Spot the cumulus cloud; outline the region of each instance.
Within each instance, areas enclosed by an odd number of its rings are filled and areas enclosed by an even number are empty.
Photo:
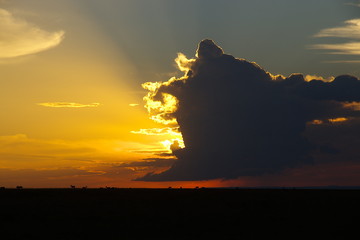
[[[359,121],[360,81],[354,76],[342,75],[332,79],[325,79],[311,76],[306,79],[300,74],[293,74],[288,77],[275,76],[264,70],[257,64],[225,54],[222,49],[211,40],[204,40],[199,44],[195,59],[188,59],[183,55],[176,62],[185,74],[182,78],[172,78],[166,82],[148,83],[142,84],[149,92],[145,98],[150,115],[157,121],[179,127],[186,147],[182,148],[175,142],[171,149],[178,160],[167,170],[161,173],[150,173],[136,180],[143,181],[178,181],[187,180],[230,179],[245,176],[255,176],[280,173],[286,169],[315,164],[319,160],[341,162],[343,156],[348,156],[347,160],[358,161],[359,158],[351,158],[347,147],[337,149],[336,139],[334,146],[320,136],[324,129],[328,131],[327,136],[331,139],[330,134],[336,126],[337,135],[342,134],[354,142],[358,142],[348,129],[351,128],[360,129]],[[323,157],[315,157],[314,153],[319,154]]]
[[[309,47],[313,49],[332,50],[328,53],[333,54],[356,55],[360,55],[360,19],[352,19],[344,22],[343,26],[336,27],[324,29],[318,33],[313,36],[316,37],[325,37],[344,38],[349,39],[352,41],[350,42],[331,44],[316,44]]]
[[[61,108],[83,108],[96,107],[100,106],[100,103],[94,103],[86,104],[71,102],[47,102],[43,103],[38,103],[38,105],[46,107]]]
[[[17,18],[10,12],[4,9],[0,9],[0,30],[1,28],[0,37],[0,58],[12,58],[37,53],[54,47],[60,44],[64,37],[65,31],[48,32],[24,20]]]

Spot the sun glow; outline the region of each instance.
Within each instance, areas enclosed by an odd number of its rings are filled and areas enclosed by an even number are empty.
[[[161,141],[161,145],[162,143],[165,148],[170,150],[171,144],[172,146],[172,141],[168,140],[164,140],[166,141]]]
[[[186,75],[190,70],[192,65],[195,61],[195,59],[188,59],[183,53],[179,53],[175,61],[179,70],[184,72],[184,76],[179,78],[173,77],[167,81],[163,82],[146,82],[141,86],[148,91],[147,95],[143,99],[145,102],[145,107],[148,111],[150,119],[158,123],[170,126],[165,128],[141,129],[138,131],[131,131],[135,134],[154,135],[166,135],[167,139],[160,142],[166,149],[170,151],[172,147],[176,145],[177,147],[184,148],[185,146],[181,133],[179,130],[179,126],[175,117],[174,114],[177,111],[179,102],[177,98],[171,94],[163,92],[159,89],[169,87],[173,83],[177,81],[182,82],[186,81],[187,77]]]
[[[146,101],[145,107],[148,111],[150,115],[150,119],[154,120],[156,122],[167,125],[177,125],[176,119],[172,114],[177,110],[177,106],[178,102],[177,98],[169,94],[162,93],[161,96],[158,96],[158,90],[162,84],[161,82],[148,82],[141,85],[144,89],[149,90],[148,94],[144,98],[145,103]]]
[[[190,70],[192,65],[195,61],[195,59],[188,59],[183,53],[178,53],[178,56],[175,61],[179,70],[186,74],[182,77],[178,78],[174,77],[165,82],[147,82],[141,85],[143,88],[149,91],[143,99],[145,102],[145,107],[148,111],[150,115],[150,119],[154,120],[156,122],[167,125],[173,125],[178,126],[175,118],[173,114],[175,113],[178,107],[178,99],[174,96],[170,94],[166,93],[160,93],[159,90],[163,87],[169,87],[172,83],[177,81],[182,82],[186,81],[187,78],[186,75]]]
[[[176,144],[177,141],[178,147],[183,148],[185,148],[184,142],[182,138],[174,138],[176,139],[162,141],[160,142],[165,148],[166,149],[170,151],[172,146]]]

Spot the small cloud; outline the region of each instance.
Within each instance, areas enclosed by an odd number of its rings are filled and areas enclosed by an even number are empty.
[[[323,124],[324,122],[322,120],[316,119],[312,121],[311,120],[310,124],[317,125]]]
[[[140,105],[136,103],[132,103],[128,105],[131,107],[135,107]]]
[[[157,128],[145,129],[141,129],[137,131],[131,131],[131,133],[135,134],[152,135],[170,135],[181,136],[181,132],[180,134],[179,129],[178,127],[169,128],[171,127],[167,127],[165,128]]]
[[[100,106],[100,103],[95,103],[85,104],[70,102],[48,102],[44,103],[38,103],[38,105],[46,107],[61,108],[83,108],[96,107]]]
[[[39,27],[24,20],[23,19],[15,18],[12,13],[4,9],[0,9],[0,30],[1,28],[0,37],[0,58],[12,58],[37,53],[54,47],[60,44],[64,38],[65,31],[49,32],[39,28]]]
[[[348,120],[348,118],[340,117],[338,118],[334,118],[328,119],[329,122],[334,123],[343,122]]]
[[[320,119],[316,119],[308,123],[315,125],[328,124],[334,124],[341,123],[345,122],[349,120],[349,118],[342,117],[338,117],[338,118]]]
[[[331,44],[316,44],[311,46],[310,48],[312,49],[331,50],[333,51],[329,52],[327,53],[329,54],[333,54],[352,55],[360,55],[360,42],[348,42],[350,43]]]

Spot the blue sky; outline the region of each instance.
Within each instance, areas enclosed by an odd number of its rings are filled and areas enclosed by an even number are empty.
[[[277,0],[268,1],[260,0],[247,1],[243,0],[230,0],[226,1],[212,0],[186,0],[182,1],[164,0],[126,0],[118,1],[112,0],[100,1],[96,0],[82,1],[13,1],[3,1],[3,8],[16,10],[19,14],[33,12],[45,17],[34,19],[43,27],[53,28],[57,27],[63,29],[67,33],[66,41],[74,41],[81,32],[82,21],[86,21],[116,45],[137,68],[137,72],[141,77],[154,79],[158,74],[174,71],[172,59],[176,57],[176,52],[182,52],[189,56],[193,56],[197,43],[204,38],[210,38],[222,46],[226,53],[258,63],[268,71],[287,75],[296,72],[326,76],[331,76],[347,73],[359,76],[358,64],[328,63],[329,61],[352,60],[358,60],[358,56],[349,56],[328,54],[324,51],[309,49],[312,44],[344,42],[344,39],[334,38],[318,38],[312,37],[323,29],[341,26],[348,20],[360,18],[359,7],[355,6],[358,1],[350,0],[319,0],[315,1]],[[101,52],[103,49],[93,49],[94,52]]]
[[[265,1],[261,0],[249,1],[221,1],[211,0],[165,1],[109,1],[103,2],[93,1],[87,5],[89,14],[97,18],[106,33],[120,45],[132,61],[142,70],[140,74],[147,74],[150,78],[154,72],[158,73],[172,70],[171,60],[179,50],[189,56],[193,56],[196,45],[201,39],[210,38],[217,42],[226,52],[235,56],[257,62],[267,70],[276,73],[281,73],[286,75],[296,72],[321,75],[326,77],[346,73],[359,75],[358,64],[325,63],[329,61],[352,60],[358,60],[357,56],[332,55],[320,50],[308,49],[311,45],[316,44],[340,42],[344,39],[334,38],[317,38],[313,36],[323,29],[331,28],[343,25],[344,21],[359,18],[359,7],[348,4],[352,1],[327,0],[309,1],[283,0]]]

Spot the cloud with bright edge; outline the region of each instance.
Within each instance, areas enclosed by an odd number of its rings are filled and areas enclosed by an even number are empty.
[[[65,32],[63,31],[49,32],[42,29],[37,26],[26,21],[25,20],[14,17],[12,13],[4,9],[0,9],[0,59],[2,58],[6,59],[38,53],[54,47],[60,44],[64,38]]]
[[[298,168],[331,162],[341,164],[359,163],[357,146],[360,142],[358,135],[360,131],[360,80],[354,76],[344,75],[326,79],[318,76],[304,76],[300,74],[293,74],[287,77],[272,74],[264,70],[258,64],[226,54],[212,40],[206,39],[199,43],[195,59],[187,59],[183,54],[179,54],[176,60],[179,68],[184,72],[184,76],[177,78],[173,77],[164,82],[148,82],[141,85],[150,92],[144,97],[146,107],[150,113],[150,118],[171,128],[179,127],[184,143],[184,148],[176,141],[169,147],[178,159],[169,170],[159,173],[150,173],[135,180],[142,181],[187,181],[217,179],[230,179],[247,176],[264,176],[268,174],[280,174],[288,169]],[[139,131],[139,134],[157,134],[157,131]]]
[[[321,80],[325,82],[330,82],[334,80],[336,78],[332,76],[325,78],[321,76],[315,75],[307,75],[304,77],[305,81],[311,82],[310,81],[315,79],[317,80]]]
[[[159,128],[141,129],[137,131],[131,131],[131,133],[136,134],[138,134],[150,136],[167,136],[169,139],[160,142],[166,149],[170,150],[176,146],[180,148],[184,148],[185,147],[181,132],[179,131],[179,127],[166,127],[164,128]]]
[[[100,105],[100,103],[94,103],[86,104],[71,102],[47,102],[43,103],[38,103],[38,105],[46,107],[59,108],[84,108],[99,107]]]
[[[165,128],[157,128],[145,129],[141,129],[137,131],[132,131],[130,132],[136,134],[151,135],[155,136],[158,135],[170,135],[181,136],[181,134],[179,131],[178,127],[173,128],[167,127]]]
[[[344,43],[330,44],[315,44],[309,47],[312,49],[330,50],[332,51],[327,53],[332,54],[355,55],[360,55],[360,19],[352,19],[344,22],[343,26],[336,27],[323,29],[318,33],[313,36],[319,38],[329,37],[342,38],[350,39],[353,41]],[[346,62],[345,60],[341,62]]]

